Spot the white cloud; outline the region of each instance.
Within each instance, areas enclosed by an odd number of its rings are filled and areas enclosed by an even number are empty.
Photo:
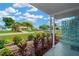
[[[40,19],[44,17],[41,15],[34,15],[29,13],[25,13],[24,16],[28,18],[35,19]]]
[[[36,22],[37,19],[33,19],[29,18],[26,20],[33,22],[33,23]]]
[[[16,8],[27,7],[25,6],[31,7],[31,5],[27,3],[16,3],[12,5],[14,6],[12,7]]]
[[[20,15],[21,13],[22,12],[18,12],[14,15]]]
[[[20,13],[17,9],[15,15],[20,15],[21,13],[21,11]]]
[[[22,16],[19,16],[16,18],[20,19],[24,19],[26,17]]]
[[[39,10],[38,9],[32,6],[32,8],[26,11],[30,12],[34,12],[33,11],[35,12]]]
[[[4,10],[0,11],[0,17],[7,16],[12,13],[15,13],[17,15],[21,14],[21,12],[17,12],[19,11],[11,7],[9,7]]]
[[[4,17],[9,17],[13,19],[14,20],[16,20],[16,17],[14,16],[6,16]]]
[[[44,18],[42,19],[47,20],[49,18]]]
[[[25,21],[29,21],[34,23],[34,21],[35,23],[37,19],[30,18],[22,16],[18,16],[20,17],[16,18],[16,20],[21,20],[21,19]]]
[[[36,20],[41,19],[44,17],[41,15],[36,15],[28,13],[25,13],[24,15],[24,19],[27,19],[29,21],[35,22]],[[21,16],[21,18],[22,18],[22,17]]]
[[[4,11],[0,11],[0,17],[2,17],[7,15],[9,14]]]
[[[42,18],[45,20],[50,20],[50,17],[46,17],[48,18]]]
[[[42,18],[44,17],[41,15],[36,16],[41,19]]]
[[[10,14],[11,13],[16,13],[16,10],[14,8],[10,7],[6,8],[5,10],[1,11],[0,12],[0,17],[6,16]]]
[[[16,11],[14,8],[10,7],[8,8],[7,9],[6,7],[5,12],[10,13],[15,13]]]

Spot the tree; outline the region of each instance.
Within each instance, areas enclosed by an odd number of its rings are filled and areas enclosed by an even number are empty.
[[[13,24],[12,23],[12,27],[11,25],[13,31],[20,31],[19,27],[22,26],[26,26],[24,27],[30,28],[28,27],[32,28],[32,23],[28,22],[17,22]]]
[[[14,25],[15,21],[10,17],[3,17],[3,21],[5,22],[5,26],[8,28],[10,28],[13,23]]]
[[[39,28],[42,30],[48,30],[49,29],[49,25],[41,25]]]
[[[32,28],[33,26],[31,22],[27,22],[28,27]]]
[[[31,22],[20,22],[19,24],[22,26],[26,26],[28,29],[28,27],[32,28],[33,26]]]
[[[13,23],[11,26],[13,31],[15,31],[19,32],[19,30],[20,24],[18,23]]]

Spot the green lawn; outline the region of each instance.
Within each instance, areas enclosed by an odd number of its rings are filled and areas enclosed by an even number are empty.
[[[36,30],[25,30],[28,32],[39,32]]]
[[[0,30],[1,35],[3,33],[18,33],[16,31],[8,30]],[[37,32],[37,30],[26,30],[26,32]]]
[[[9,30],[0,30],[0,33],[17,33],[15,31]]]
[[[0,39],[4,39],[6,44],[8,43],[12,43],[14,41],[12,40],[15,35],[10,35],[8,36],[0,36]],[[23,39],[27,39],[28,34],[17,34],[17,36],[19,36]],[[6,30],[8,31],[0,31],[1,35],[3,33],[18,33],[10,30]],[[61,36],[61,30],[55,30],[55,32],[57,36]],[[27,32],[32,32],[37,33],[42,31],[31,30],[27,30]]]
[[[11,35],[7,36],[0,36],[0,39],[4,39],[5,40],[5,44],[8,44],[13,42],[13,37],[16,35]],[[18,34],[17,36],[21,37],[23,39],[27,39],[28,34]]]
[[[22,34],[12,35],[0,36],[0,40],[1,39],[5,40],[5,44],[13,43],[13,38],[14,36],[18,36],[22,38],[22,39],[26,39],[27,41],[27,38],[28,34],[31,34],[29,33],[25,34]],[[37,34],[35,33],[40,33],[42,31],[38,31],[36,32],[32,32],[34,33]]]

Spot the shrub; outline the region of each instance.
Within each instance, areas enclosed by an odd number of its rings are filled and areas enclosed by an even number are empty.
[[[27,41],[26,40],[22,40],[22,42],[21,40],[17,46],[22,49],[26,49],[25,48],[27,45]]]
[[[16,36],[13,38],[14,44],[18,45],[17,44],[22,40],[21,37],[17,36]]]
[[[33,34],[29,34],[28,37],[28,41],[30,41],[34,38]]]
[[[43,33],[38,33],[36,34],[37,40],[41,38],[42,34]]]
[[[5,48],[1,50],[0,53],[1,56],[11,56],[12,54],[12,52],[9,48]]]
[[[23,56],[27,54],[25,54],[26,49],[25,49],[27,45],[27,41],[26,40],[22,40],[22,42],[21,40],[17,46],[19,47],[19,51],[17,52],[21,53],[19,54]]]
[[[5,44],[4,40],[0,40],[0,49],[4,48],[4,44]]]
[[[50,37],[52,35],[49,33],[47,33],[47,37]]]
[[[47,37],[47,33],[44,32],[42,33],[43,37]]]

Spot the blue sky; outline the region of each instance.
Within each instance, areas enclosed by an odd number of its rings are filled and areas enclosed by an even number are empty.
[[[35,27],[37,28],[39,25],[48,24],[49,23],[48,19],[49,21],[49,15],[44,12],[39,10],[33,6],[29,4],[25,3],[0,3],[0,18],[5,17],[9,17],[13,18],[16,22],[25,22],[23,21],[27,22],[25,21],[32,22],[34,26]],[[0,25],[4,24],[2,22],[4,21],[0,20]]]

